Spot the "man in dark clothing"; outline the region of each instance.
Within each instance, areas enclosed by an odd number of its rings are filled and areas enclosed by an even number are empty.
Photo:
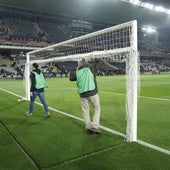
[[[85,124],[86,129],[88,133],[95,133],[100,134],[101,132],[99,128],[100,114],[101,109],[100,106],[100,101],[98,93],[98,89],[96,79],[96,74],[98,70],[98,69],[103,62],[99,59],[94,59],[94,57],[92,54],[90,57],[91,61],[91,65],[83,59],[81,59],[78,63],[78,67],[76,71],[74,72],[70,72],[69,77],[70,81],[76,81],[78,89],[78,92],[80,96],[80,100],[82,111],[83,116]],[[89,103],[92,104],[94,111],[93,119],[91,122],[90,116],[89,109],[90,111]]]
[[[30,101],[29,110],[30,111],[26,112],[26,116],[32,116],[32,114],[34,107],[34,103],[37,96],[38,96],[40,100],[43,105],[45,112],[45,116],[46,118],[50,116],[49,110],[48,109],[48,105],[46,103],[44,96],[44,87],[47,87],[47,85],[43,75],[41,71],[38,67],[38,64],[37,63],[33,63],[32,67],[32,71],[30,77],[31,81],[30,96]]]

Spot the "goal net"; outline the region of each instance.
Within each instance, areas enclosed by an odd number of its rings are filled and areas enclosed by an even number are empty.
[[[137,40],[137,21],[135,20],[115,26],[98,31],[82,36],[75,38],[62,42],[36,50],[26,53],[27,61],[25,67],[26,92],[26,99],[30,101],[30,82],[29,78],[31,65],[33,62],[42,63],[51,63],[67,61],[77,61],[82,58],[88,58],[92,53],[96,58],[109,59],[118,62],[125,62],[126,64],[126,115],[127,121],[126,134],[126,138],[127,142],[136,141],[137,137],[137,98],[139,74],[138,73],[138,63]]]

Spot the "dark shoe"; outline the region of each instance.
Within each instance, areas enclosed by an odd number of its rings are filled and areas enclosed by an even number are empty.
[[[96,134],[101,134],[101,133],[100,129],[92,128],[91,131]]]
[[[92,130],[87,128],[86,130],[87,134],[93,134],[94,132]]]

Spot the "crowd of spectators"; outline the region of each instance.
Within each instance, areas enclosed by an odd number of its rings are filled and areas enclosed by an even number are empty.
[[[41,22],[33,22],[28,20],[26,21],[23,19],[19,19],[13,18],[5,17],[0,19],[0,44],[3,45],[13,45],[17,46],[36,47],[44,47],[52,44],[58,42],[62,41],[67,39],[66,34],[64,31],[62,26],[60,26],[60,24],[52,24],[51,22],[49,29],[48,28],[49,31],[46,30],[47,23]]]
[[[150,41],[145,41],[139,40],[138,43],[138,49],[140,53],[145,54],[149,53],[150,54],[163,54],[167,55],[168,53],[170,56],[170,43],[166,42],[158,42],[158,43]]]
[[[32,21],[28,19],[27,20],[19,18],[5,17],[0,17],[0,45],[10,45],[32,47],[43,47],[59,42],[70,39],[72,37],[73,33],[72,31],[74,31],[69,24],[54,23],[50,22],[40,21]],[[170,54],[170,43],[168,42],[163,42],[152,40],[153,38],[148,39],[147,37],[138,36],[138,51],[143,54],[147,53],[156,54]]]
[[[71,29],[69,24],[65,23],[56,23],[44,21],[33,20],[8,16],[2,17],[1,15],[0,20],[0,45],[14,46],[35,47],[43,47],[59,42],[72,38],[74,32],[70,31],[76,31]],[[153,74],[163,72],[170,72],[170,62],[161,60],[160,61],[156,60],[157,61],[150,60],[149,56],[160,55],[164,56],[168,55],[170,56],[170,42],[163,42],[152,40],[152,38],[148,39],[145,37],[139,36],[138,41],[138,50],[141,57],[147,54],[149,60],[141,60],[140,68],[142,73],[147,72]],[[0,77],[7,78],[5,77],[18,78],[23,78],[25,61],[20,58],[16,58],[15,56],[3,56],[2,57],[0,53]],[[60,77],[67,76],[68,72],[74,70],[76,66],[75,62],[68,62],[60,63],[56,63],[48,64],[44,66],[42,64],[42,69],[47,77]],[[98,75],[102,76],[104,75],[125,74],[125,63],[110,62],[110,66],[104,66],[99,70]],[[76,34],[77,36],[80,34]]]
[[[16,57],[12,56],[13,57],[0,56],[0,78],[2,79],[10,78],[23,79],[24,77],[25,64],[26,60],[24,59],[20,59]],[[46,78],[57,77],[67,77],[69,72],[76,69],[77,67],[77,62],[73,61],[68,61],[66,62],[60,62],[52,63],[40,64],[40,67]],[[166,72],[170,72],[170,61],[168,60],[160,60],[154,61],[152,60],[146,59],[141,61],[140,66],[140,70],[142,74],[158,74]],[[124,62],[115,62],[113,61],[106,64],[102,65],[97,74],[97,75],[102,76],[125,75],[126,71],[126,63]]]

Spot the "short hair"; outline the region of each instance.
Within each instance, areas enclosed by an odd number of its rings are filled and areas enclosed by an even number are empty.
[[[83,58],[78,61],[78,66],[81,66],[87,64],[85,59]]]
[[[33,63],[33,65],[32,66],[37,69],[38,68],[38,64],[37,63]]]

